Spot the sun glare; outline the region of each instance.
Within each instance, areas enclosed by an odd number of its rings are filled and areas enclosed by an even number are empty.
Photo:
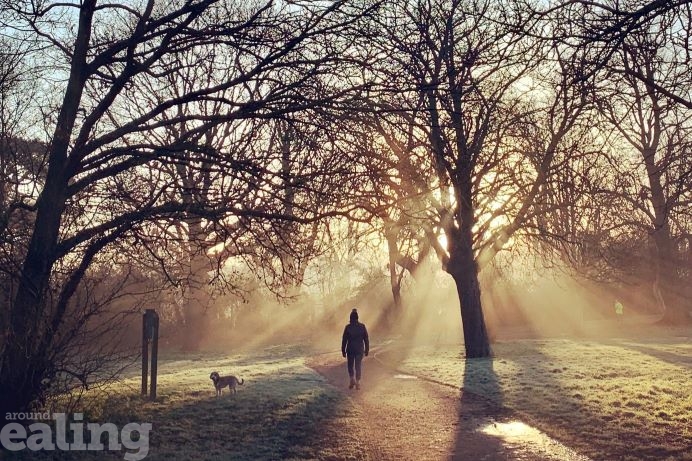
[[[446,235],[442,234],[437,238],[439,244],[446,250],[447,248],[448,250],[448,240]]]

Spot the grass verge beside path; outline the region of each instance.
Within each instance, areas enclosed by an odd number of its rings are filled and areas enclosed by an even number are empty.
[[[297,350],[288,348],[273,348],[258,354],[232,357],[198,354],[194,357],[184,355],[159,361],[158,396],[156,402],[149,402],[139,397],[140,383],[139,378],[126,379],[108,389],[108,396],[87,396],[85,420],[115,423],[120,429],[129,422],[152,423],[149,453],[145,460],[219,460],[250,461],[283,459],[292,460],[362,460],[360,441],[350,438],[344,428],[357,414],[354,408],[346,404],[338,391],[327,384],[322,377],[304,365],[304,354]],[[123,459],[124,452],[59,452],[33,453],[25,451],[18,453],[19,459]],[[235,374],[246,381],[235,396],[230,395],[227,387],[221,397],[216,398],[209,375],[214,369],[223,374]]]
[[[486,397],[516,412],[528,422],[594,460],[692,460],[692,344],[688,338],[675,338],[658,341],[613,340],[608,342],[557,340],[529,340],[500,343],[494,346],[495,359],[473,359],[465,361],[458,348],[414,348],[398,367],[408,373],[423,375]],[[380,356],[386,361],[386,353]]]

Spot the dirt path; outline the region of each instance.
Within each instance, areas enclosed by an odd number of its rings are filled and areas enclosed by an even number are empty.
[[[338,353],[321,355],[310,358],[307,363],[349,398],[362,416],[356,424],[352,424],[353,436],[362,441],[365,452],[363,458],[374,460],[486,460],[490,461],[513,460],[540,461],[546,460],[575,461],[587,460],[539,431],[513,418],[511,414],[476,395],[423,380],[418,377],[399,373],[371,355],[363,360],[362,390],[348,390],[348,378],[344,360]]]

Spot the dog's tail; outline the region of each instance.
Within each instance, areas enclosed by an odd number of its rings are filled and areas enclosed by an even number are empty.
[[[239,385],[243,385],[244,383],[244,379],[240,379],[238,382]]]

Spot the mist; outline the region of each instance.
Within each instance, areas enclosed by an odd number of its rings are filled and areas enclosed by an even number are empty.
[[[689,2],[564,2],[409,0],[320,2],[212,0],[126,2],[2,2],[0,15],[0,415],[20,413],[115,380],[141,353],[143,311],[159,313],[161,357],[242,354],[288,346],[317,353],[336,353],[350,312],[356,308],[376,345],[449,347],[456,362],[490,364],[505,341],[557,338],[607,340],[690,326],[692,319],[692,118]]]
[[[362,267],[347,278],[336,277],[331,284],[324,282],[292,288],[290,297],[269,289],[257,280],[248,280],[244,291],[217,296],[206,314],[208,318],[199,350],[240,353],[280,345],[294,345],[321,352],[338,351],[342,332],[352,309],[357,309],[375,344],[396,340],[410,345],[445,346],[454,344],[463,347],[462,323],[459,300],[454,282],[433,258],[416,269],[415,275],[407,274],[403,279],[401,294],[402,304],[398,309],[394,303],[385,259],[379,265]],[[577,274],[564,267],[546,267],[535,260],[529,272],[525,262],[514,266],[505,264],[501,271],[491,266],[480,275],[485,318],[492,342],[517,339],[580,338],[603,339],[646,334],[646,329],[662,319],[663,311],[646,282],[598,281]],[[187,330],[178,323],[180,316],[171,305],[159,304],[157,309],[162,317],[161,338],[165,350],[180,350]],[[320,274],[343,274],[343,262],[327,267],[324,259],[320,264]],[[621,318],[615,313],[616,300],[624,304],[625,312]],[[329,291],[320,291],[327,284]]]

